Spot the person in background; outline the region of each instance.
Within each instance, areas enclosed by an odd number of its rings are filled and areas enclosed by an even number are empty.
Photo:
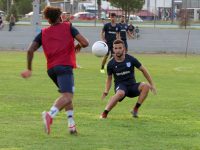
[[[107,61],[107,59],[109,56],[109,54],[111,58],[113,54],[113,43],[116,39],[120,39],[120,25],[116,23],[116,15],[115,13],[111,13],[110,18],[111,18],[111,22],[106,23],[103,27],[102,31],[101,32],[101,38],[108,46],[108,52],[104,57],[102,61],[101,66],[100,73],[105,73],[105,72],[104,68]]]
[[[120,33],[120,35],[121,41],[122,39],[125,45],[125,50],[127,54],[128,49],[127,36],[127,34],[130,38],[131,35],[128,31],[128,26],[126,22],[125,21],[125,16],[122,15],[120,21],[119,26],[120,24],[120,30],[121,28]]]
[[[62,22],[71,22],[71,16],[70,12],[62,12],[61,18],[62,20]]]
[[[128,27],[128,30],[129,34],[128,35],[129,39],[133,38],[132,39],[134,38],[135,28],[133,25],[133,22],[131,20],[130,23]]]
[[[15,26],[16,19],[12,13],[9,20],[9,31],[12,31],[14,24]]]
[[[3,17],[1,15],[0,18],[0,30],[3,29],[4,25],[3,21]]]

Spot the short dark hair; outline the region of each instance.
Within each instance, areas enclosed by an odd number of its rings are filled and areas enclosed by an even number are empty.
[[[119,39],[118,39],[113,42],[113,46],[115,44],[123,44],[124,46],[124,41]]]
[[[62,13],[61,9],[57,7],[47,6],[46,8],[45,6],[43,13],[46,19],[50,19],[51,23],[56,23],[56,22],[60,17],[60,16]]]
[[[115,13],[111,13],[111,17],[115,17],[117,15]]]

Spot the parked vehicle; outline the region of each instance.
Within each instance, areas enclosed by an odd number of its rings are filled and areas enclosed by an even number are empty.
[[[139,22],[143,22],[143,20],[138,16],[134,15],[130,15],[129,18],[130,21]]]
[[[75,14],[72,16],[72,19],[77,20],[94,20],[96,17],[95,13],[85,12],[79,12]]]
[[[5,16],[5,12],[0,10],[0,16]]]

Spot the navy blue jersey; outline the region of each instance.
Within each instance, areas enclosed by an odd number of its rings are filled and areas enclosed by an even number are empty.
[[[134,31],[135,27],[133,25],[129,25],[128,28],[129,31],[132,32]]]
[[[116,40],[116,34],[120,32],[120,28],[119,24],[117,24],[114,26],[111,25],[111,23],[106,23],[103,28],[104,29],[102,29],[104,33],[105,31],[105,35],[106,43],[111,44]]]
[[[33,41],[37,42],[39,45],[40,47],[42,44],[42,32],[40,32],[35,38]],[[77,37],[75,36],[79,34],[79,32],[76,28],[71,25],[71,33],[74,38]]]
[[[141,64],[137,59],[130,55],[126,54],[125,56],[125,60],[122,62],[116,62],[114,58],[110,60],[107,66],[107,74],[109,75],[113,75],[114,77],[115,86],[116,86],[120,83],[122,83],[126,85],[130,85],[134,83],[136,83],[135,77],[135,73],[134,68],[140,68],[141,66]]]
[[[126,40],[127,38],[126,39],[126,34],[128,30],[128,25],[125,23],[119,23],[121,29],[120,32],[120,36],[122,40]]]

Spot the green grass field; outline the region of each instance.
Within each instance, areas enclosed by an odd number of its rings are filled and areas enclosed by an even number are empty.
[[[137,54],[135,55],[148,69],[156,85],[158,94],[155,96],[151,93],[140,110],[138,119],[132,118],[130,111],[137,100],[126,98],[123,102],[118,104],[111,112],[108,119],[104,120],[99,120],[99,115],[103,110],[109,98],[113,93],[113,86],[108,98],[104,101],[100,100],[101,94],[104,89],[106,75],[99,74],[99,67],[101,59],[87,53],[78,54],[78,62],[84,68],[75,70],[75,79],[76,91],[74,99],[75,113],[75,117],[79,134],[78,136],[72,136],[68,134],[66,116],[64,112],[59,113],[52,126],[52,133],[48,136],[43,131],[43,126],[41,118],[41,112],[49,109],[53,102],[59,95],[56,88],[53,83],[47,76],[46,72],[45,59],[42,53],[38,52],[35,56],[33,66],[33,75],[29,80],[22,79],[19,75],[26,67],[26,52],[8,52],[2,51],[0,54],[0,67],[1,71],[0,76],[0,150],[196,150],[200,149],[200,84],[200,56],[189,56],[186,58],[182,55],[171,55],[157,54],[153,55],[145,54]],[[137,70],[136,75],[137,81],[144,81],[143,76]]]

